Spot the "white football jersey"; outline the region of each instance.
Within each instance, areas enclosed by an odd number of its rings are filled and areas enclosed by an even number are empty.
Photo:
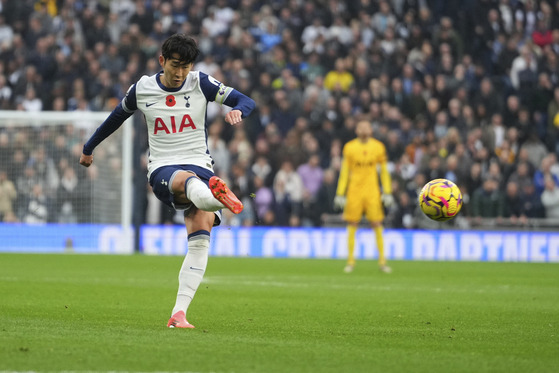
[[[136,110],[140,110],[144,115],[147,126],[149,146],[148,178],[154,170],[161,166],[190,164],[213,170],[213,161],[208,149],[207,138],[206,107],[209,101],[214,101],[222,105],[232,90],[211,76],[198,71],[191,71],[180,88],[167,88],[160,83],[160,73],[150,76],[144,76],[135,84],[131,86],[122,102],[122,106],[125,111],[131,113]]]

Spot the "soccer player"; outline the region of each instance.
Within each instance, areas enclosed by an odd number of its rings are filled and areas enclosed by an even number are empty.
[[[207,137],[206,108],[210,100],[233,108],[225,116],[225,121],[232,125],[238,124],[253,111],[255,104],[253,100],[236,90],[225,85],[205,73],[191,70],[200,52],[194,39],[184,34],[174,34],[164,41],[159,59],[163,71],[151,76],[144,76],[130,87],[125,97],[85,144],[79,163],[87,168],[93,163],[93,149],[117,129],[138,109],[143,113],[147,127],[149,142],[148,180],[157,198],[175,210],[184,210],[184,220],[188,235],[188,251],[179,273],[179,284],[176,300],[167,327],[194,328],[186,319],[186,313],[206,270],[211,228],[221,223],[221,209],[225,207],[237,214],[242,211],[243,205],[220,178],[214,175],[212,158],[208,150]]]
[[[383,222],[384,216],[383,205],[389,208],[394,202],[391,186],[391,178],[387,168],[387,156],[384,144],[372,137],[373,131],[370,121],[360,120],[357,124],[355,130],[357,137],[344,145],[343,150],[343,157],[334,204],[339,209],[343,209],[343,217],[347,224],[347,239],[348,253],[347,264],[344,271],[348,273],[353,271],[355,264],[354,248],[356,232],[361,218],[365,215],[375,233],[379,256],[378,257],[379,268],[382,272],[390,273],[391,269],[386,263],[383,240]],[[382,195],[379,185],[379,175],[378,168],[380,168],[380,179],[382,186]]]

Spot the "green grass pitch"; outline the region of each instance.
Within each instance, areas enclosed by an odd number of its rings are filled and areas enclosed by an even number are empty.
[[[424,262],[398,261],[390,262],[395,272],[389,275],[380,273],[374,261],[360,261],[352,274],[344,274],[342,260],[313,260],[211,257],[205,278],[189,310],[188,320],[196,326],[195,330],[167,329],[166,324],[173,306],[182,257],[71,255],[0,254],[0,371],[195,372],[558,372],[559,365],[559,264]]]

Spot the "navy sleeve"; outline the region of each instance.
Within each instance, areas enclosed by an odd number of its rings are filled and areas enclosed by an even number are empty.
[[[255,108],[255,101],[238,91],[230,87],[226,86],[211,76],[200,71],[200,86],[204,95],[208,101],[213,101],[230,107],[234,110],[241,110],[243,118],[247,117]]]
[[[136,84],[133,84],[129,89],[127,92],[125,97],[123,101],[123,108],[128,112],[137,110],[136,89]]]
[[[83,154],[87,155],[91,155],[96,146],[98,145],[120,127],[124,122],[127,119],[134,113],[132,112],[128,112],[123,109],[122,103],[119,103],[115,109],[111,113],[107,118],[97,129],[94,133],[86,143],[83,148]]]
[[[207,101],[215,101],[216,94],[218,93],[220,88],[223,84],[212,77],[202,72],[199,72],[200,87]]]
[[[233,110],[241,110],[243,118],[247,117],[253,111],[255,107],[255,101],[247,96],[238,91],[233,89],[223,103],[226,105],[232,107]]]

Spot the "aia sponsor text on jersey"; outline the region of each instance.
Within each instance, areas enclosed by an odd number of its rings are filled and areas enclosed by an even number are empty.
[[[175,116],[171,116],[167,119],[159,118],[159,117],[155,119],[154,130],[154,135],[157,135],[160,131],[166,134],[176,133],[180,133],[189,128],[193,130],[197,128],[196,127],[190,115],[185,113],[177,128],[177,121]]]

